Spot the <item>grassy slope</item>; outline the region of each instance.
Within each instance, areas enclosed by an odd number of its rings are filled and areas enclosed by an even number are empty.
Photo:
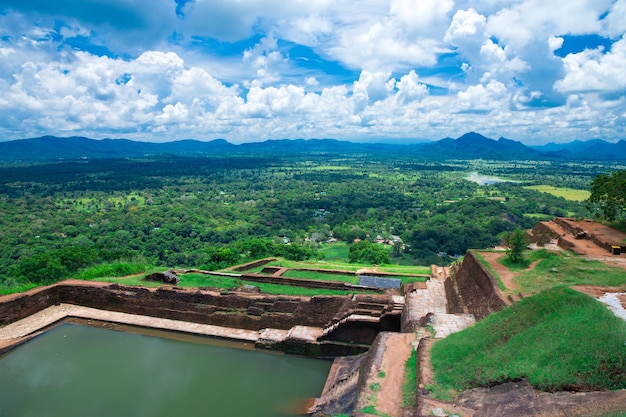
[[[432,352],[432,362],[437,382],[443,390],[488,386],[510,380],[525,378],[535,387],[542,390],[559,390],[581,388],[604,389],[626,388],[626,323],[616,317],[601,303],[588,296],[565,287],[556,287],[523,300],[511,307],[492,315],[470,328],[435,343]]]
[[[501,263],[518,274],[515,280],[524,292],[536,292],[559,285],[584,285],[607,286],[620,286],[626,284],[626,274],[623,268],[606,264],[595,260],[588,260],[583,257],[568,252],[558,253],[543,250],[529,252],[525,253],[528,263],[539,261],[532,269],[509,264],[506,258],[502,258]]]

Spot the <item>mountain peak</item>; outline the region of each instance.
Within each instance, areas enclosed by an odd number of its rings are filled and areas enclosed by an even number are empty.
[[[483,143],[486,141],[494,142],[493,139],[488,138],[478,133],[474,132],[469,132],[456,139],[457,142],[472,143]]]

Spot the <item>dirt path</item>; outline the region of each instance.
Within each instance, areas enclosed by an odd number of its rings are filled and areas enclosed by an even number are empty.
[[[519,290],[519,287],[514,281],[515,274],[506,267],[498,262],[498,260],[507,254],[504,252],[480,252],[480,254],[490,265],[499,276],[502,281],[508,290],[514,291]]]
[[[404,375],[405,363],[410,356],[412,349],[411,342],[415,340],[415,335],[412,333],[391,333],[388,338],[385,347],[385,353],[382,365],[382,369],[385,373],[385,377],[381,379],[381,389],[378,393],[377,398],[377,409],[380,414],[386,414],[393,417],[402,417],[402,387],[404,379]]]

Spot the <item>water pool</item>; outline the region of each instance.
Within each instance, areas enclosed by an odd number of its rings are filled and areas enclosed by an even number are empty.
[[[331,365],[329,361],[201,343],[191,343],[187,341],[68,323],[62,323],[49,331],[0,357],[0,416],[20,417],[112,417],[166,417],[266,417],[289,416],[289,408],[300,399],[319,396]]]

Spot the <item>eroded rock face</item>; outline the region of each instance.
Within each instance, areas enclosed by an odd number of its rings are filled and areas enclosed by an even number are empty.
[[[473,417],[499,417],[503,416],[514,417],[599,416],[620,411],[626,409],[626,391],[572,393],[568,392],[546,393],[535,391],[526,380],[515,382],[509,382],[489,388],[482,388],[469,390],[460,394],[455,402],[461,406],[477,410]]]
[[[446,280],[445,284],[449,313],[470,313],[478,320],[483,319],[493,312],[499,311],[508,304],[506,300],[498,289],[496,281],[470,250],[465,255],[462,265]]]

